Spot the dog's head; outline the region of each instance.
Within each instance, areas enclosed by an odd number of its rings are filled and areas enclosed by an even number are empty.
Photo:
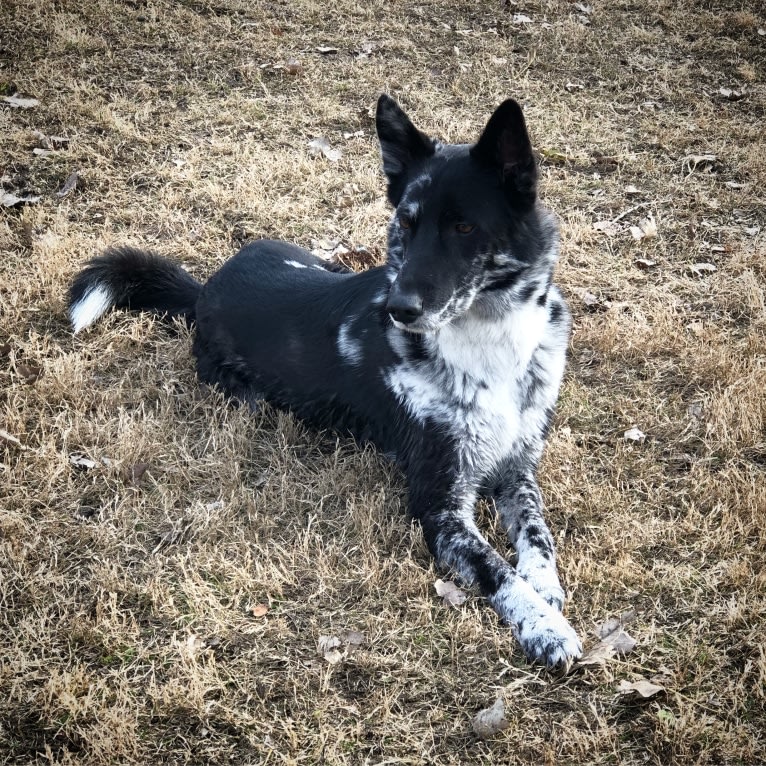
[[[384,94],[378,101],[376,123],[388,185],[388,198],[396,209],[389,228],[389,274],[392,282],[386,307],[396,327],[414,332],[432,332],[471,310],[490,316],[509,300],[514,287],[538,274],[541,291],[548,288],[544,283],[556,254],[557,233],[554,218],[537,205],[537,167],[520,105],[508,99],[493,113],[476,145],[442,145],[418,130],[394,100]]]

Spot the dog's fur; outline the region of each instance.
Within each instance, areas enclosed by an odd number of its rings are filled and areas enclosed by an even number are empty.
[[[570,329],[569,310],[551,279],[560,244],[556,221],[536,200],[537,169],[520,106],[509,99],[495,111],[476,145],[441,145],[420,132],[390,97],[380,97],[376,119],[390,201],[396,209],[389,226],[387,263],[363,273],[333,273],[326,263],[293,244],[260,240],[244,247],[202,286],[171,260],[130,248],[113,249],[90,262],[74,281],[70,291],[70,317],[77,332],[114,306],[151,311],[170,317],[179,316],[196,325],[194,348],[200,378],[253,405],[263,398],[319,426],[348,431],[393,457],[407,474],[410,513],[420,521],[427,544],[439,563],[476,587],[514,631],[527,657],[550,666],[568,665],[582,651],[577,635],[560,612],[565,598],[557,575],[553,540],[542,516],[542,498],[534,476],[558,395]],[[491,497],[518,556],[515,569],[487,543],[474,522],[474,505],[480,495]]]

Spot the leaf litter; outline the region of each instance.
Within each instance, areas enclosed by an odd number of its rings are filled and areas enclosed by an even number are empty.
[[[505,706],[503,700],[499,698],[488,708],[482,710],[473,718],[472,727],[475,734],[481,739],[485,740],[508,728],[509,724],[505,716]]]
[[[468,597],[467,593],[458,587],[454,582],[437,579],[434,584],[437,595],[441,597],[446,605],[457,608],[464,604]]]

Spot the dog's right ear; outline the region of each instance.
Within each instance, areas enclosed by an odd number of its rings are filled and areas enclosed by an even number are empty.
[[[408,173],[412,165],[434,154],[435,148],[434,141],[416,128],[405,113],[391,97],[384,94],[378,100],[376,114],[376,128],[381,147],[384,171],[388,180],[388,199],[395,206],[399,203],[405,187]]]

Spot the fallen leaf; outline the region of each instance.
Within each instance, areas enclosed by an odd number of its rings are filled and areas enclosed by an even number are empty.
[[[317,644],[317,654],[322,655],[328,651],[335,649],[341,646],[341,641],[338,636],[320,635]]]
[[[452,582],[437,579],[434,585],[437,595],[443,598],[445,604],[452,606],[456,608],[462,605],[468,598],[467,594]]]
[[[40,376],[42,371],[41,368],[31,365],[21,364],[17,364],[15,369],[25,384],[30,385],[34,384]]]
[[[90,469],[95,468],[98,464],[96,461],[79,452],[74,452],[69,455],[69,462],[74,466],[79,468]]]
[[[689,267],[690,271],[698,276],[702,276],[706,273],[712,273],[717,271],[717,267],[711,263],[704,262],[702,263],[697,263],[693,264]]]
[[[587,15],[592,13],[592,7],[579,2],[574,3],[574,8]]]
[[[719,94],[724,98],[731,101],[740,101],[744,96],[744,92],[735,90],[728,88],[723,88],[723,87],[719,89]]]
[[[533,23],[533,20],[528,16],[524,14],[518,13],[514,14],[511,20],[513,24],[528,24]]]
[[[713,154],[691,154],[682,158],[682,169],[685,168],[690,174],[700,169],[709,172],[713,170],[718,161],[717,155]]]
[[[589,309],[594,310],[605,310],[611,307],[611,302],[600,298],[585,288],[577,287],[573,287],[572,290]]]
[[[350,647],[355,648],[362,645],[365,642],[366,638],[364,633],[359,631],[352,630],[343,635],[343,643]]]
[[[36,203],[41,199],[40,196],[28,195],[20,197],[8,192],[2,192],[0,195],[0,204],[5,207],[13,207],[20,204],[32,204]]]
[[[630,185],[626,186],[624,192],[625,194],[630,196],[644,193],[634,185],[630,184]]]
[[[498,698],[492,706],[482,710],[473,718],[472,727],[475,734],[482,739],[487,739],[508,728],[508,722],[504,715],[505,709],[503,700]]]
[[[18,96],[18,94],[14,94],[13,96],[3,96],[3,102],[14,108],[20,108],[27,109],[35,107],[39,104],[39,100],[34,98],[23,98]]]
[[[745,234],[752,237],[757,235],[760,230],[760,227],[756,226],[752,227],[745,227],[744,230]]]
[[[77,171],[73,171],[67,178],[60,190],[55,193],[59,197],[65,197],[70,193],[76,188],[79,176]]]
[[[303,68],[301,62],[293,57],[288,58],[283,67],[288,74],[295,75],[299,74]]]
[[[618,692],[622,694],[637,694],[643,698],[650,698],[661,692],[665,692],[665,687],[658,684],[654,684],[642,677],[637,680],[632,682],[623,679],[618,686]]]
[[[134,487],[138,487],[143,476],[150,467],[150,463],[140,462],[127,467],[124,472],[124,480],[126,484]]]
[[[570,82],[567,82],[564,87],[569,92],[577,90],[582,90],[585,88],[582,84]]]
[[[639,429],[638,427],[634,426],[634,427],[624,432],[624,439],[633,441],[640,442],[645,441],[646,434]]]
[[[318,137],[308,142],[310,154],[314,156],[324,155],[330,162],[337,162],[342,156],[342,150],[332,147],[328,140],[324,137]]]
[[[741,183],[734,181],[727,181],[723,184],[727,187],[736,190],[744,188],[745,185]]]
[[[51,155],[53,152],[52,150],[39,148],[34,148],[32,151],[34,155],[44,157]]]
[[[604,220],[593,223],[593,229],[609,236],[613,236],[620,232],[621,228],[615,221],[609,220]]]
[[[266,615],[269,610],[269,606],[265,604],[258,604],[252,607],[251,612],[254,617],[262,617]]]
[[[577,664],[584,666],[605,664],[604,663],[615,655],[615,648],[604,642],[600,642],[592,648],[584,652],[582,656],[577,660]]]
[[[316,49],[317,52],[323,55],[335,54],[338,53],[338,48],[330,46],[318,46]]]
[[[657,265],[657,261],[641,258],[635,259],[636,266],[643,270],[647,270]]]

